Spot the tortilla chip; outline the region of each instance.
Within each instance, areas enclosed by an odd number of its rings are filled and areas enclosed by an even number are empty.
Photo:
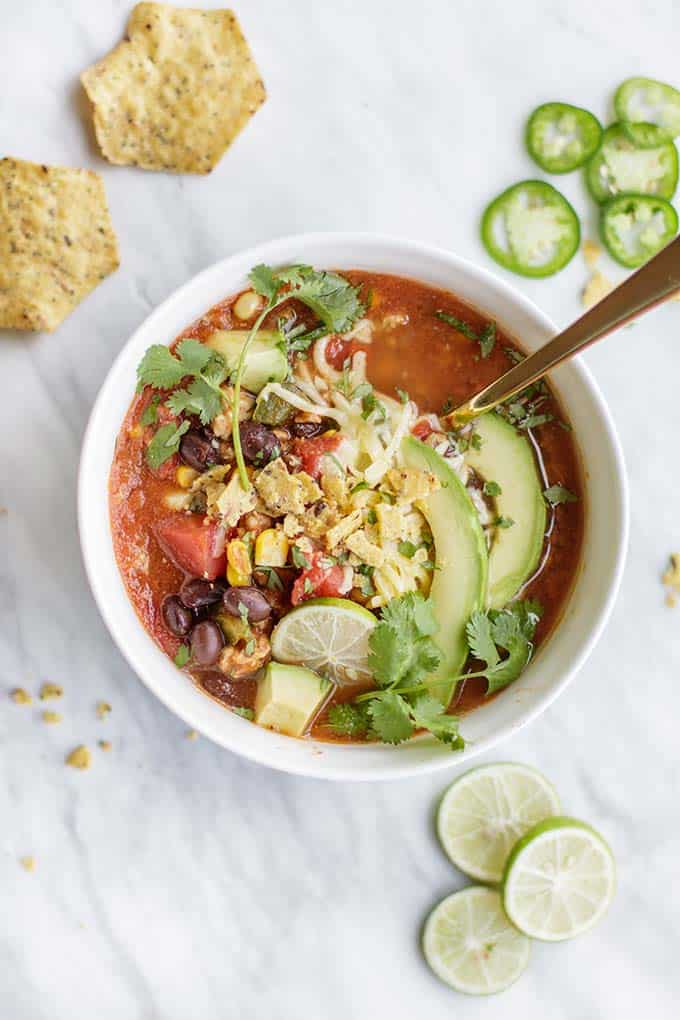
[[[46,166],[9,158],[0,159],[0,327],[52,332],[90,291],[119,265],[116,237],[111,224],[103,183],[99,175],[90,170]]]
[[[229,10],[207,11],[177,8],[158,3],[138,3],[129,20],[126,40],[81,75],[81,81],[93,105],[96,136],[105,157],[112,163],[180,173],[209,173],[266,97],[266,91],[235,15]]]

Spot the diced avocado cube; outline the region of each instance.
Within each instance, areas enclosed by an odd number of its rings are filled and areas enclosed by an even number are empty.
[[[255,702],[255,722],[262,726],[291,736],[300,737],[307,731],[332,689],[332,683],[311,670],[303,667],[270,662],[259,684]]]
[[[277,332],[268,330],[260,330],[249,346],[242,379],[243,388],[256,394],[270,381],[282,382],[286,379],[289,369],[287,358],[280,344],[280,338]],[[222,355],[229,371],[233,371],[237,366],[241,352],[249,334],[247,330],[220,330],[215,332],[204,342]]]

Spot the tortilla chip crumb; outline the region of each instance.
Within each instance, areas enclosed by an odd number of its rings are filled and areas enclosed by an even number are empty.
[[[662,577],[662,582],[667,588],[665,604],[670,607],[677,605],[680,594],[680,553],[671,553],[669,557],[669,564]]]
[[[106,740],[99,740],[98,745],[100,749],[106,752],[110,751],[112,749],[112,745],[110,741]]]
[[[97,718],[101,720],[105,719],[112,710],[112,706],[108,703],[103,701],[99,701],[96,706],[96,712]]]
[[[35,857],[31,855],[23,856],[19,859],[20,866],[26,871],[31,872],[35,871],[36,866],[36,862]]]
[[[76,769],[83,770],[89,769],[91,764],[91,751],[84,745],[80,745],[69,753],[65,760],[66,764]]]
[[[589,269],[593,269],[599,260],[603,252],[601,245],[595,241],[588,239],[583,241],[582,250],[584,260]]]
[[[198,733],[196,730],[192,729],[185,732],[185,739],[193,741],[198,738]]]
[[[51,711],[44,711],[42,714],[43,721],[47,724],[57,724],[61,722],[63,718],[61,714],[57,712]]]
[[[588,308],[596,304],[610,293],[614,288],[614,283],[605,276],[600,271],[596,271],[592,276],[584,288],[582,294],[582,304],[584,308]]]
[[[39,696],[41,700],[57,699],[63,697],[63,689],[60,685],[51,683],[44,683],[41,687]]]
[[[24,688],[16,688],[11,693],[10,697],[16,704],[27,705],[32,703],[32,697]]]

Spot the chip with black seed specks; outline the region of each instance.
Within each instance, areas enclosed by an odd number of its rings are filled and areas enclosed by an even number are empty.
[[[0,159],[0,327],[36,331],[53,331],[87,294],[119,265],[117,242],[110,219],[103,182],[97,173],[84,169],[46,166],[12,158]]]
[[[100,61],[84,71],[80,78],[94,108],[95,133],[103,154],[112,163],[179,173],[209,173],[266,97],[266,91],[247,42],[233,11],[185,9],[156,3],[138,3],[130,16],[125,40]]]

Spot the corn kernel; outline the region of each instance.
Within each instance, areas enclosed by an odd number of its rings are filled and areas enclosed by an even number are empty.
[[[186,465],[180,465],[176,471],[176,481],[182,488],[186,489],[190,488],[196,478],[199,477],[199,472],[193,468]]]
[[[255,564],[276,567],[284,567],[287,561],[289,549],[289,542],[285,534],[280,530],[269,528],[262,531],[257,537],[255,545]]]
[[[230,585],[235,586],[242,586],[249,585],[251,581],[251,564],[248,549],[243,541],[237,539],[227,543],[227,579]]]
[[[136,424],[129,429],[129,436],[136,439],[142,437],[144,433],[144,428],[140,424]]]
[[[233,307],[234,314],[242,321],[251,319],[262,307],[263,301],[261,296],[252,291],[246,291],[238,298]]]

